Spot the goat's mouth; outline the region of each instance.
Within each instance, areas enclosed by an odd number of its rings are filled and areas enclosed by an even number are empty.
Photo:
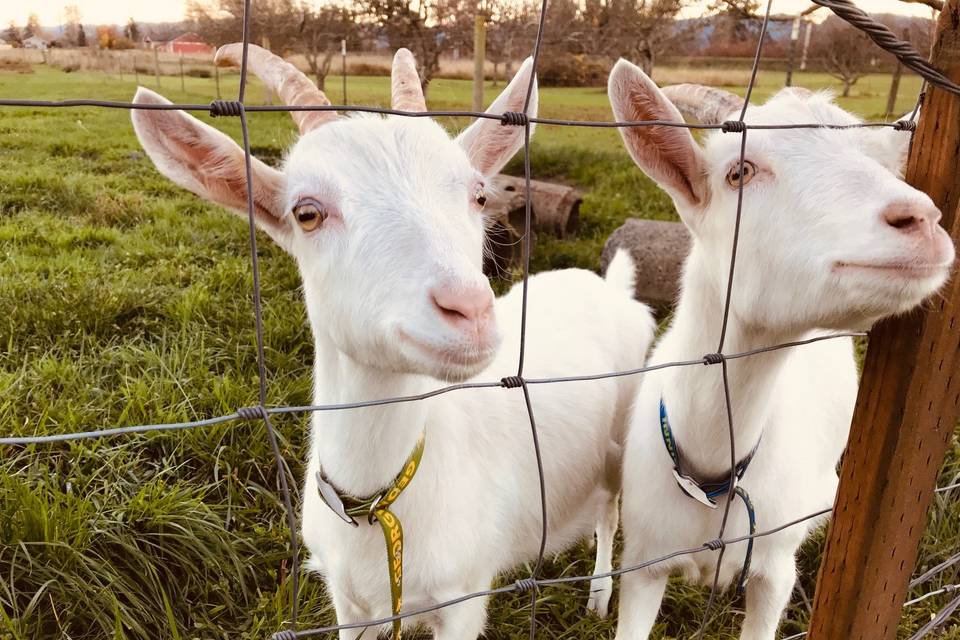
[[[890,262],[882,263],[842,261],[834,262],[833,271],[835,272],[851,270],[910,280],[920,280],[944,275],[951,266],[952,262],[939,264],[907,262]]]
[[[468,342],[455,342],[447,344],[437,344],[414,335],[398,327],[397,332],[402,342],[413,347],[418,355],[429,362],[436,371],[432,374],[442,379],[453,380],[461,380],[476,374],[489,364],[496,352],[499,342],[499,337],[496,333]]]

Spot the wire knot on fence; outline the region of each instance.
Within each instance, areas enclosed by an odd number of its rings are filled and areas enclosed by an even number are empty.
[[[905,131],[914,132],[916,129],[916,122],[910,118],[906,120],[901,120],[894,123],[893,128],[899,131]]]
[[[710,353],[705,355],[704,355],[702,360],[704,365],[714,365],[723,363],[726,359],[725,355],[721,353]]]
[[[295,631],[287,629],[289,630],[283,630],[275,633],[271,636],[271,640],[297,640],[297,634]]]
[[[722,539],[718,538],[707,542],[702,545],[706,548],[713,551],[717,551],[725,548],[727,543]]]
[[[735,121],[726,121],[722,123],[721,127],[721,131],[725,133],[741,133],[746,131],[747,127],[746,123],[741,120]]]
[[[526,126],[529,122],[529,118],[526,113],[518,112],[505,112],[501,117],[501,124],[504,126]]]
[[[515,589],[519,592],[530,592],[539,590],[539,584],[536,578],[530,577],[528,578],[519,579],[514,582]]]
[[[234,100],[214,100],[210,105],[209,110],[211,117],[239,117],[243,111],[244,107],[242,102]]]
[[[265,407],[261,405],[253,407],[244,407],[237,410],[237,414],[239,418],[246,421],[267,420],[268,418],[268,413]]]
[[[501,379],[501,385],[505,388],[521,388],[524,384],[524,379],[520,376],[508,376]]]

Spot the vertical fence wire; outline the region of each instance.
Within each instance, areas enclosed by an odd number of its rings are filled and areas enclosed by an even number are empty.
[[[253,302],[255,323],[258,378],[258,407],[276,464],[279,484],[288,527],[291,558],[290,583],[290,631],[296,631],[299,609],[299,554],[297,524],[287,477],[287,469],[271,419],[267,411],[266,360],[265,355],[260,273],[254,212],[252,164],[248,125],[244,105],[245,91],[247,82],[251,0],[244,0],[242,23],[242,56],[238,94],[239,114],[242,136],[247,198],[247,216],[253,286]]]
[[[738,122],[741,138],[738,162],[739,177],[737,195],[737,204],[721,328],[717,351],[720,357],[723,392],[728,433],[730,461],[729,484],[717,539],[722,540],[725,534],[731,508],[737,486],[737,465],[736,440],[727,361],[723,354],[727,333],[731,304],[742,217],[744,189],[744,169],[748,128],[744,121],[750,102],[758,73],[773,0],[767,0],[765,12],[761,26],[751,72]],[[718,593],[722,563],[726,552],[726,545],[721,545],[718,551],[717,560],[710,592],[696,637],[699,640],[703,638]]]

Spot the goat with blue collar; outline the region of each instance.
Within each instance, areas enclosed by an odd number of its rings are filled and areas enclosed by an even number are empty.
[[[621,60],[610,75],[609,94],[617,121],[661,120],[682,122],[681,110],[708,124],[733,123],[707,136],[702,148],[685,128],[655,126],[620,129],[628,150],[639,167],[669,193],[693,238],[672,323],[655,349],[649,365],[704,357],[704,365],[669,368],[645,374],[629,427],[624,456],[623,489],[624,566],[628,566],[716,538],[727,508],[726,538],[745,536],[831,507],[837,488],[836,467],[846,442],[857,391],[857,374],[851,338],[837,338],[730,360],[726,356],[839,331],[865,328],[883,316],[909,310],[937,291],[948,276],[955,252],[930,199],[898,178],[911,136],[892,129],[804,130],[761,130],[749,125],[800,123],[855,125],[860,121],[832,103],[830,96],[786,89],[761,106],[744,109],[740,97],[708,87],[681,85],[661,90],[634,65]],[[821,518],[721,550],[723,544],[622,576],[617,640],[645,640],[650,636],[670,573],[709,585],[718,571],[720,585],[746,585],[746,610],[740,640],[773,640],[795,581],[795,552]],[[739,244],[725,335],[721,337],[738,205],[740,213]]]

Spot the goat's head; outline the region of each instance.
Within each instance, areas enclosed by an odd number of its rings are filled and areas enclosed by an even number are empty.
[[[334,111],[291,112],[302,134],[278,171],[252,158],[254,213],[258,226],[296,259],[302,276],[308,312],[314,329],[352,359],[381,369],[429,375],[446,380],[460,380],[475,374],[490,362],[500,342],[493,311],[493,294],[482,272],[485,185],[523,145],[523,128],[503,126],[496,119],[479,119],[453,140],[429,117],[379,116],[338,117]],[[139,140],[159,170],[171,180],[206,199],[246,216],[246,182],[243,150],[227,136],[180,110],[133,110],[132,119]],[[330,105],[326,97],[295,67],[261,48],[250,45],[248,67],[288,105]],[[411,53],[402,49],[395,56],[392,78],[393,107],[400,110],[426,111],[425,102]],[[533,67],[528,60],[489,110],[492,114],[522,110]],[[238,63],[242,49],[237,43],[219,49],[217,63]],[[168,103],[161,96],[140,87],[134,101],[138,103]],[[527,113],[535,114],[537,100],[534,91]]]
[[[746,138],[741,228],[732,309],[748,324],[788,330],[810,327],[846,328],[864,326],[884,316],[911,309],[944,284],[955,256],[952,241],[938,223],[940,214],[928,196],[899,179],[907,154],[910,134],[893,129],[842,129],[748,130]],[[634,161],[671,196],[684,223],[690,229],[716,291],[725,291],[738,199],[741,135],[712,132],[700,147],[687,129],[659,126],[621,128],[622,137]],[[609,94],[618,121],[652,120],[683,121],[681,111],[711,124],[738,119],[743,100],[731,93],[688,84],[659,89],[640,69],[621,59],[609,76]],[[745,119],[748,124],[858,124],[860,120],[832,103],[828,95],[786,88],[762,106],[750,106]]]

